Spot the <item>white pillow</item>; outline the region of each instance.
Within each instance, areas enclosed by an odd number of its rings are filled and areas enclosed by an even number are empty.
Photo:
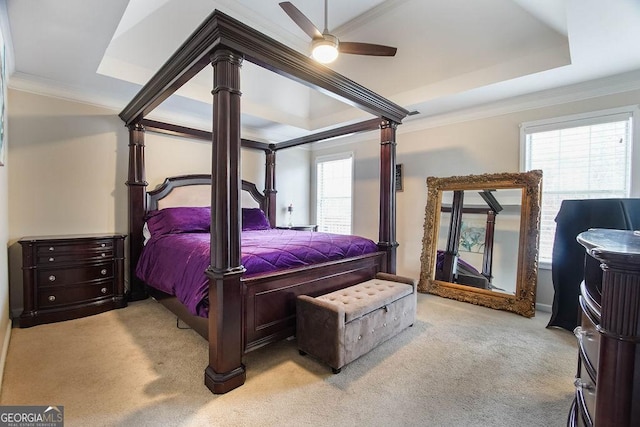
[[[146,245],[148,241],[151,238],[151,234],[148,227],[147,222],[145,222],[143,226],[143,236],[144,238],[143,245]]]

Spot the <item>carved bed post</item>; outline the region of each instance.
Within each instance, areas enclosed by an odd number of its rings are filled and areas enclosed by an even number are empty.
[[[226,49],[220,49],[213,52],[210,59],[214,70],[213,109],[211,221],[211,232],[216,238],[211,240],[211,264],[206,273],[209,278],[209,364],[205,371],[205,385],[215,394],[225,393],[244,384],[246,375],[242,362],[243,348],[243,315],[241,277],[245,270],[241,262],[241,245],[240,241],[241,223],[240,193],[241,189],[240,156],[241,148],[240,125],[240,69],[243,59],[241,55]]]
[[[276,186],[275,170],[276,166],[276,154],[275,150],[271,149],[266,152],[266,167],[265,188],[264,193],[267,199],[267,214],[271,227],[276,227],[276,197],[277,191],[275,190]]]
[[[144,159],[145,137],[145,129],[140,123],[128,125],[129,133],[129,156],[128,179],[126,183],[128,187],[129,213],[128,223],[129,229],[129,290],[128,299],[132,301],[144,299],[148,296],[144,283],[136,277],[135,269],[143,247],[143,237],[142,233],[146,208],[146,188],[148,184],[145,179],[145,163]]]
[[[396,156],[396,135],[397,123],[384,118],[380,125],[381,133],[380,174],[380,211],[379,238],[378,247],[387,252],[385,272],[396,274],[396,252],[398,244],[396,240],[396,203],[395,180]]]
[[[488,210],[487,215],[485,233],[484,251],[483,258],[483,264],[482,275],[486,277],[491,284],[492,276],[493,246],[495,230],[496,212],[493,210]]]
[[[443,277],[438,280],[453,282],[454,274],[453,275],[456,265],[456,258],[458,254],[459,243],[461,234],[463,207],[464,203],[464,192],[460,190],[453,191],[453,199],[447,244],[445,254],[444,252],[443,270],[442,268]]]

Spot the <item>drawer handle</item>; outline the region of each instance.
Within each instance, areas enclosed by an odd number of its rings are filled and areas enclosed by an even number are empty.
[[[54,295],[50,295],[48,298],[48,300],[52,302],[56,300],[56,297]]]
[[[593,333],[590,331],[586,330],[580,326],[578,326],[573,330],[574,334],[580,343],[586,338],[586,339],[591,340],[593,337]]]
[[[53,251],[56,249],[53,247],[49,247],[48,251],[49,249],[49,251]]]
[[[106,245],[107,244],[103,243],[102,242],[101,247],[105,248],[103,247],[106,247]]]
[[[585,381],[584,381],[580,378],[576,378],[574,382],[574,386],[578,389],[592,393],[596,390],[594,386],[591,382]]]
[[[104,253],[101,254],[102,257],[106,257],[106,254]]]
[[[108,288],[105,287],[101,288],[101,292],[102,294],[106,294],[107,293],[107,289]]]
[[[53,262],[54,261],[54,257],[50,257],[49,260],[49,262]]]
[[[48,279],[49,279],[50,282],[54,282],[56,280],[56,276],[54,275],[50,275]]]
[[[107,274],[107,270],[106,269],[102,269],[101,272],[102,275],[106,275]]]

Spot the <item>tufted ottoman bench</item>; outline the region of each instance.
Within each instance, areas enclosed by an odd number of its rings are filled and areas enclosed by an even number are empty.
[[[339,373],[343,366],[361,356],[413,324],[415,320],[416,310],[416,281],[412,279],[385,273],[378,273],[375,278],[353,286],[313,298],[306,295],[297,296],[297,337],[298,347],[301,354],[309,354],[331,366],[334,373]]]

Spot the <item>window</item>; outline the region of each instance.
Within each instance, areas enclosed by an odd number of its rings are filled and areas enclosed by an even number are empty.
[[[603,111],[585,115],[558,118],[552,120],[524,123],[521,128],[521,166],[523,170],[542,169],[543,177],[539,259],[542,265],[551,263],[555,226],[555,219],[563,199],[584,199],[630,197],[631,191],[632,158],[631,153],[633,143],[632,120],[635,109],[631,108]]]
[[[318,226],[318,231],[341,234],[350,234],[352,226],[353,159],[353,155],[348,153],[332,156],[324,156],[316,158],[316,219]]]

